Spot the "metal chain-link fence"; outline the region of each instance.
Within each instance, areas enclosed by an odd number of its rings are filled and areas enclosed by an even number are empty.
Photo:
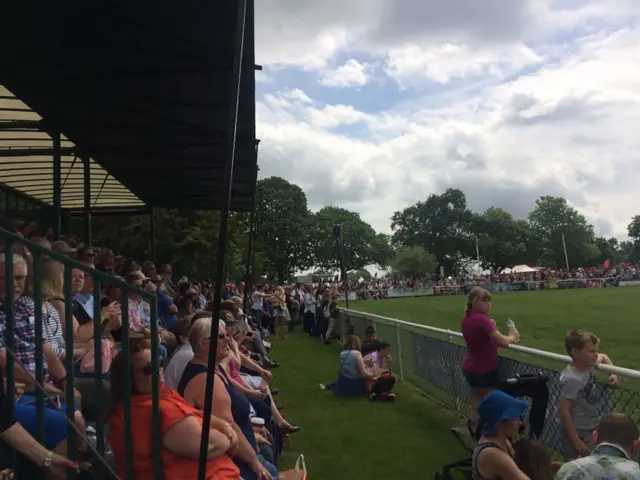
[[[466,349],[460,339],[448,334],[443,330],[441,336],[437,332],[409,324],[397,322],[361,312],[341,311],[340,331],[344,334],[355,334],[364,340],[366,327],[372,326],[376,329],[377,338],[390,344],[393,350],[392,370],[403,379],[413,384],[434,400],[465,418],[468,414],[468,387],[461,368]],[[555,451],[561,451],[561,430],[557,413],[560,398],[559,377],[565,366],[558,362],[558,370],[536,364],[537,358],[532,356],[530,362],[501,356],[500,377],[504,379],[513,377],[517,374],[541,374],[548,378],[549,398],[544,426],[540,439]],[[588,395],[597,404],[602,415],[613,411],[627,414],[640,422],[640,381],[619,377],[619,386],[614,388],[608,384],[606,375],[598,374],[597,393]],[[528,413],[524,422],[528,425]]]

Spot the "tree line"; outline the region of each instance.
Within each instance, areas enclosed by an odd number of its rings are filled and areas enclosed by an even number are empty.
[[[290,280],[297,272],[311,269],[335,272],[340,267],[340,249],[332,233],[333,225],[342,224],[344,260],[348,270],[366,277],[364,267],[372,264],[408,275],[435,273],[441,265],[449,275],[461,272],[479,255],[481,266],[495,271],[518,264],[535,264],[558,268],[565,266],[562,236],[566,245],[570,266],[587,266],[601,264],[608,259],[613,262],[640,261],[640,215],[634,217],[629,225],[629,241],[620,242],[614,238],[597,237],[591,224],[562,197],[541,196],[526,219],[516,219],[502,208],[491,208],[480,214],[468,209],[465,193],[457,189],[449,189],[441,194],[431,194],[426,199],[395,213],[391,219],[392,235],[377,232],[355,212],[331,205],[311,213],[304,190],[278,176],[258,181],[256,194],[254,268],[254,276],[283,281]],[[175,271],[201,279],[212,277],[215,265],[219,212],[162,209],[156,211],[156,262],[173,262]],[[97,217],[93,220],[94,243],[112,248],[130,258],[151,259],[150,218],[143,216]],[[231,213],[229,225],[229,242],[226,269],[228,279],[240,280],[244,277],[251,216],[247,213]]]

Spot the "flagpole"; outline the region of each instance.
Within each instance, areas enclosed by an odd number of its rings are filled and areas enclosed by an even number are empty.
[[[478,237],[476,237],[476,250],[477,258],[478,268],[480,268],[480,261],[479,248]]]
[[[565,262],[567,270],[569,270],[569,265],[567,251],[565,240],[564,233],[562,233],[562,241],[565,259]]]

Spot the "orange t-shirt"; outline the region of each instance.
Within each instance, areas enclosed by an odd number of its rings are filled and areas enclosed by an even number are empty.
[[[133,451],[133,468],[135,480],[154,480],[153,461],[152,395],[134,395],[131,400],[131,431]],[[202,423],[202,412],[191,406],[175,391],[163,385],[160,396],[161,433],[165,432],[179,421],[188,416],[194,416]],[[178,455],[164,448],[161,451],[164,480],[191,480],[197,477],[198,461]],[[115,454],[119,475],[124,476],[126,459],[125,448],[124,405],[120,404],[108,420],[108,441]],[[207,461],[207,480],[236,480],[240,478],[238,469],[229,456],[226,455]]]

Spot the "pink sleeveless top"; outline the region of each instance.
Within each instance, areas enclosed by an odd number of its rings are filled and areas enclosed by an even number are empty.
[[[246,387],[248,387],[247,386],[239,372],[238,365],[235,359],[233,359],[229,361],[229,376],[242,385]]]

